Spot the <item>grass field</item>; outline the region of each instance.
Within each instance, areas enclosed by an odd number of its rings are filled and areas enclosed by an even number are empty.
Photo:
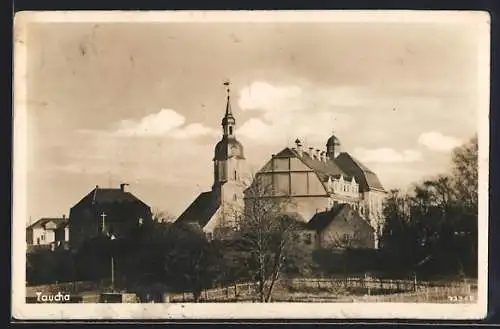
[[[477,296],[477,285],[474,280],[444,283],[445,282],[422,282],[416,283],[409,280],[401,280],[379,281],[355,280],[301,279],[295,282],[281,281],[273,291],[272,301],[277,302],[405,302],[440,303],[475,303]],[[201,302],[257,302],[257,296],[255,286],[252,282],[231,287],[207,290],[202,294]],[[169,298],[171,302],[192,302],[192,295],[186,293],[173,295]]]
[[[474,303],[477,298],[477,281],[472,279],[456,281],[424,281],[406,280],[368,279],[360,277],[346,277],[342,278],[304,278],[284,280],[280,280],[273,291],[272,301],[277,302],[393,302],[450,303]],[[200,302],[258,302],[258,295],[255,283],[241,283],[227,287],[210,289],[203,291]],[[64,292],[81,297],[98,295],[109,290],[109,282],[77,282],[31,287],[26,288],[26,297],[33,299],[36,292],[51,293]],[[167,293],[169,302],[193,302],[193,294],[187,293]],[[94,297],[86,302],[96,302]]]

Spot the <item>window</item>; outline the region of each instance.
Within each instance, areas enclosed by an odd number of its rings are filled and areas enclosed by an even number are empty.
[[[229,126],[229,134],[232,135],[233,131],[233,127],[231,126]]]
[[[234,180],[238,179],[237,178],[237,172],[238,171],[234,170]]]
[[[207,232],[206,235],[207,240],[211,241],[213,239],[213,235],[212,232]]]
[[[305,236],[305,241],[304,239],[305,244],[310,245],[312,244],[312,234],[310,233],[306,233]]]
[[[357,240],[356,241],[361,239],[361,235],[360,232],[356,231],[355,231],[353,235],[353,240]]]
[[[40,243],[40,238],[37,238],[37,245],[41,244]]]
[[[237,201],[237,194],[234,194],[233,197],[233,201]]]

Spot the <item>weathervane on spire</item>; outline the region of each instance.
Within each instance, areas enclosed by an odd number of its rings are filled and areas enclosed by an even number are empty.
[[[227,90],[227,96],[229,99],[230,91],[230,83],[229,79],[226,79],[224,83],[224,87],[225,86],[227,87],[226,92]]]

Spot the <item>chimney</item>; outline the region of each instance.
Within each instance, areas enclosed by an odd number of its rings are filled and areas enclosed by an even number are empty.
[[[125,186],[126,186],[130,185],[126,183],[122,183],[121,185],[120,183],[120,190],[123,192],[125,192]]]
[[[320,157],[322,162],[326,162],[325,159],[325,153],[323,150],[320,154]]]
[[[320,152],[320,150],[318,149],[316,149],[316,158],[321,161]]]
[[[66,215],[64,213],[62,216],[62,219],[66,219]]]
[[[314,149],[313,147],[309,147],[309,154],[311,158],[314,158],[313,148]]]

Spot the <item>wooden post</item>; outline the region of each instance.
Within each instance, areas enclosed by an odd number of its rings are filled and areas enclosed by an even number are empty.
[[[111,260],[111,288],[114,292],[115,288],[115,277],[114,262],[114,258],[112,255]]]
[[[414,274],[414,291],[416,292],[418,291],[417,282],[417,277],[415,271]]]

